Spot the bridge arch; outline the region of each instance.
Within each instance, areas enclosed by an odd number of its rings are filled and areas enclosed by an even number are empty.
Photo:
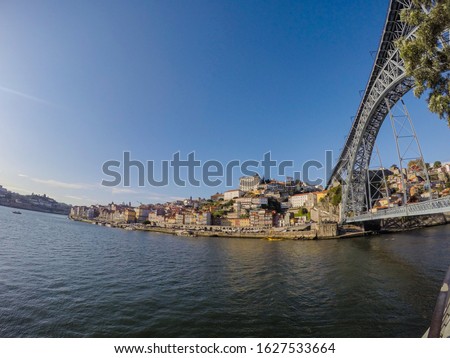
[[[412,7],[412,0],[391,0],[389,6],[385,25],[375,61],[362,100],[343,149],[329,181],[328,187],[339,181],[342,185],[341,221],[344,221],[348,216],[359,215],[367,211],[366,194],[367,174],[375,142],[382,124],[392,107],[409,91],[414,87],[414,80],[406,75],[403,61],[395,44],[396,40],[401,37],[409,38],[414,36],[416,29],[405,24],[400,21],[400,12],[404,9]]]

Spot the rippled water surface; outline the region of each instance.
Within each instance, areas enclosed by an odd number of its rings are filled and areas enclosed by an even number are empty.
[[[412,337],[421,336],[428,326],[439,288],[450,262],[450,225],[399,234],[356,239],[307,242],[212,238],[185,238],[161,234],[125,231],[70,221],[62,216],[23,211],[21,215],[13,215],[10,208],[0,207],[0,337]]]

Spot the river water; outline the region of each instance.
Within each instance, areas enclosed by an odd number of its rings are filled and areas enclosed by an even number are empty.
[[[0,337],[420,337],[428,327],[441,282],[450,263],[450,225],[424,229],[412,232],[353,239],[321,241],[272,241],[249,239],[205,238],[186,238],[162,234],[120,230],[71,221],[62,216],[25,211],[20,215],[11,214],[13,209],[0,207]]]

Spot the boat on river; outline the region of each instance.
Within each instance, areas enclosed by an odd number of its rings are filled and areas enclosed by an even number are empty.
[[[19,211],[12,211],[13,214],[23,214]]]

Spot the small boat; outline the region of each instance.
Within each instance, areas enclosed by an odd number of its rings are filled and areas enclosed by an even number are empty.
[[[266,240],[271,241],[280,241],[284,240],[282,238],[272,237],[267,237]]]
[[[23,214],[19,211],[12,211],[13,214]]]

